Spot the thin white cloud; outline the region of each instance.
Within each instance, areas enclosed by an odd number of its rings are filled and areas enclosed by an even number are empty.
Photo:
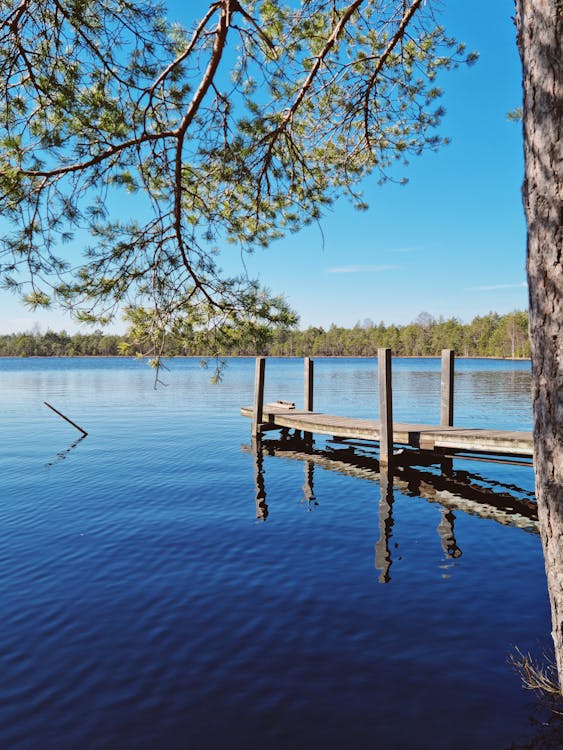
[[[527,288],[527,282],[519,282],[521,283],[509,284],[503,284],[483,285],[470,287],[466,288],[466,291],[491,291],[507,289],[512,289]]]
[[[332,267],[325,269],[326,273],[336,274],[357,273],[376,273],[394,270],[399,270],[401,267],[397,265],[350,265],[348,266]]]

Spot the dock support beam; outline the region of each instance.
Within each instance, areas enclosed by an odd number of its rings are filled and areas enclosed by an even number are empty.
[[[313,411],[314,397],[314,361],[309,357],[305,357],[304,362],[304,411]]]
[[[265,357],[256,357],[255,372],[254,399],[252,425],[251,428],[252,436],[256,437],[260,436],[263,417],[264,389],[265,373]]]
[[[441,426],[453,426],[454,412],[454,368],[455,354],[453,350],[449,349],[442,350],[441,363]]]
[[[379,348],[378,354],[379,407],[381,427],[380,442],[380,465],[386,466],[392,461],[393,453],[393,426],[392,403],[392,382],[391,359],[391,349],[387,348]]]

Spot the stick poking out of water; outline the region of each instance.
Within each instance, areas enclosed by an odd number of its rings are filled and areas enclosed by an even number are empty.
[[[85,430],[78,425],[63,414],[47,402],[44,402],[45,405],[78,430],[85,436],[88,434]]]

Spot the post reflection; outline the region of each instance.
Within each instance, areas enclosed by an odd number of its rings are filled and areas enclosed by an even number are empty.
[[[380,535],[378,540],[375,545],[375,568],[381,572],[378,579],[380,583],[387,583],[391,580],[390,571],[392,561],[390,543],[392,534],[393,520],[392,512],[394,499],[393,490],[393,477],[389,470],[382,470],[380,474],[380,492],[381,494],[379,506],[379,529]]]
[[[441,519],[437,527],[437,531],[441,541],[443,551],[449,558],[458,558],[463,554],[456,541],[454,530],[455,517],[454,512],[446,508],[441,508]]]
[[[311,461],[304,461],[304,478],[305,480],[302,488],[304,495],[303,500],[306,504],[309,513],[314,507],[318,505],[314,492],[314,463]]]
[[[265,522],[268,515],[268,507],[266,501],[266,495],[263,465],[263,453],[262,442],[260,438],[252,437],[252,449],[254,468],[255,490],[256,514],[256,518]]]

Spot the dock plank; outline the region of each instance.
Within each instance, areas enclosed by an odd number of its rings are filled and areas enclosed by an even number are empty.
[[[533,457],[533,438],[531,432],[498,430],[475,428],[466,428],[410,423],[393,423],[393,444],[407,446],[421,450],[446,450]],[[271,405],[265,405],[262,417],[262,424],[268,428],[276,427],[292,429],[342,438],[357,439],[379,442],[381,438],[381,424],[380,420],[348,417],[311,411],[267,408]],[[253,419],[254,411],[252,406],[241,407],[241,415]]]

